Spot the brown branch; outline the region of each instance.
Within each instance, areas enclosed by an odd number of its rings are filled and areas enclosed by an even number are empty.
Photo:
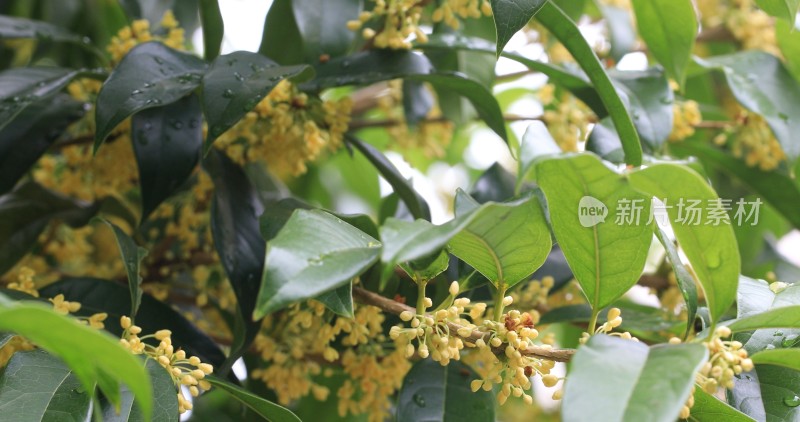
[[[382,296],[359,287],[353,287],[353,293],[354,299],[361,303],[375,306],[386,312],[398,315],[404,311],[416,312],[414,308]],[[526,350],[519,352],[524,355],[544,359],[560,362],[568,362],[576,351],[573,349],[556,349],[540,346],[529,346]],[[479,339],[483,339],[488,343],[490,334],[475,330],[468,336],[458,336],[468,343],[473,344]],[[451,333],[458,333],[456,332],[464,326],[450,322],[448,325]],[[492,349],[497,354],[501,354],[505,351],[500,347]]]

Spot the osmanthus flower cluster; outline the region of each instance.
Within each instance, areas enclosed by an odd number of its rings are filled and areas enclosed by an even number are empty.
[[[408,49],[412,47],[411,36],[415,36],[417,41],[423,43],[427,42],[428,38],[420,26],[425,7],[431,2],[427,0],[370,0],[375,4],[371,10],[362,12],[358,19],[348,22],[347,27],[354,31],[361,29],[363,38],[373,40],[374,45],[379,48]],[[434,22],[443,22],[456,30],[460,25],[459,19],[476,18],[483,16],[492,16],[491,4],[489,0],[445,0],[438,3],[431,16]],[[374,29],[370,26],[361,28],[373,22],[378,23],[378,30]]]
[[[213,372],[213,366],[203,362],[196,356],[188,356],[184,350],[175,350],[171,339],[172,331],[164,329],[152,334],[141,335],[142,331],[141,327],[134,325],[131,319],[126,316],[122,316],[119,323],[123,330],[120,343],[134,354],[143,355],[158,362],[170,375],[177,389],[178,409],[181,414],[193,408],[192,402],[184,396],[182,387],[186,387],[193,397],[198,397],[201,391],[206,391],[211,388],[211,384],[203,378]],[[158,340],[158,345],[154,346],[145,341],[149,339]]]

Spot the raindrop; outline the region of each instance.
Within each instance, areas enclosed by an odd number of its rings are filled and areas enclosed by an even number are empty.
[[[707,257],[707,263],[709,267],[709,268],[714,269],[718,268],[721,264],[720,257],[718,253],[710,253]]]
[[[673,100],[667,97],[662,97],[660,100],[661,103],[667,105],[669,105],[673,103]]]
[[[773,336],[782,336],[785,334],[781,331],[778,331],[774,332]]]
[[[309,264],[313,266],[318,266],[322,265],[322,261],[320,259],[314,258],[312,258],[307,261],[308,263]]]
[[[796,395],[795,395],[791,397],[785,397],[783,401],[784,404],[789,407],[796,407],[800,406],[800,396]]]
[[[279,76],[273,76],[269,78],[269,82],[270,81],[274,82],[279,80],[282,78]]]
[[[771,344],[767,344],[765,347],[765,350],[771,350],[776,348],[775,345]]]
[[[786,336],[782,341],[781,345],[786,348],[793,347],[796,342],[798,338],[798,335],[794,334],[793,334]]]
[[[146,83],[142,86],[144,86],[144,88],[149,88],[153,86],[153,84],[151,83]]]
[[[195,128],[197,127],[199,123],[198,119],[192,118],[189,122],[189,127],[191,128]]]
[[[782,112],[779,112],[778,114],[779,118],[781,118],[784,122],[788,122],[789,118],[790,117],[786,114]]]
[[[143,91],[139,89],[134,89],[136,90],[131,91],[131,96],[134,96],[143,93]]]
[[[234,72],[233,74],[236,79],[241,82],[242,80],[243,82],[245,78],[238,72]]]
[[[234,96],[234,92],[230,89],[226,89],[223,93],[223,97],[226,98],[233,98]]]
[[[343,62],[342,60],[341,67],[344,68],[348,68],[350,66],[350,62],[348,60],[344,60]]]
[[[425,407],[426,405],[425,398],[420,394],[415,394],[414,393],[413,398],[414,403],[420,407]]]
[[[162,59],[159,57],[154,57],[154,61],[158,64],[159,64],[159,65],[164,63],[163,59]]]
[[[175,120],[172,125],[174,129],[179,130],[183,128],[183,124],[181,121]]]
[[[226,63],[230,66],[232,66],[239,60],[235,59],[231,59]]]
[[[144,123],[144,129],[149,131],[150,130],[152,129],[152,124],[148,121]]]

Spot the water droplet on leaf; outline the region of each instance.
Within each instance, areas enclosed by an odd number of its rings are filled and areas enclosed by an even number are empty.
[[[425,398],[420,394],[415,394],[414,393],[413,398],[414,403],[420,407],[425,407],[426,405]]]
[[[785,397],[783,401],[786,406],[791,407],[796,407],[800,406],[800,396],[796,395],[795,395],[791,397]]]

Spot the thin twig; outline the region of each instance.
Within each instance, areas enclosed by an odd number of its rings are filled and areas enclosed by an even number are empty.
[[[353,293],[354,299],[361,303],[375,306],[386,312],[398,315],[404,311],[415,312],[415,309],[399,302],[384,297],[380,295],[358,287],[353,287]],[[527,350],[519,350],[524,355],[544,359],[560,362],[568,362],[575,353],[575,349],[557,349],[540,346],[528,346]],[[474,344],[479,339],[483,339],[488,343],[490,334],[475,330],[468,336],[459,336],[463,340],[469,344]],[[457,333],[459,329],[464,327],[451,321],[448,325],[451,333]],[[492,350],[497,354],[504,353],[504,349],[499,347]]]

